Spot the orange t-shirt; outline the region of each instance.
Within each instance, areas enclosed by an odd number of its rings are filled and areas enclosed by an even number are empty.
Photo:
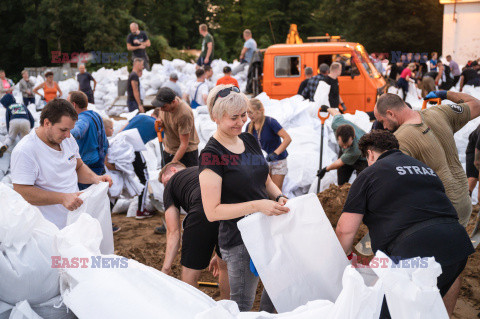
[[[216,85],[227,85],[232,84],[238,87],[239,87],[238,81],[234,78],[228,75],[226,75],[219,79],[218,78]]]
[[[49,102],[51,100],[52,100],[57,97],[57,85],[55,81],[54,83],[54,87],[49,87],[46,82],[43,89],[44,91],[44,95],[46,102]]]

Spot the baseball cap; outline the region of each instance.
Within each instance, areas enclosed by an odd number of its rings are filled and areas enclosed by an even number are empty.
[[[171,89],[167,87],[166,87],[159,89],[158,93],[156,97],[152,102],[152,105],[156,107],[162,107],[166,104],[168,104],[174,101],[176,96],[175,92]]]

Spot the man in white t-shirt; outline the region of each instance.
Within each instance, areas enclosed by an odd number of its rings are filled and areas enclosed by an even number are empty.
[[[198,80],[189,88],[188,93],[188,99],[192,108],[196,108],[197,106],[206,105],[206,102],[209,92],[207,83],[205,81],[205,72],[203,68],[198,68],[195,73]]]
[[[38,207],[45,218],[53,223],[60,229],[66,226],[68,212],[78,208],[84,203],[79,197],[78,183],[89,184],[96,184],[100,182],[109,182],[111,187],[112,181],[108,175],[97,176],[80,158],[78,145],[69,132],[74,128],[78,116],[70,102],[57,98],[48,103],[43,109],[40,118],[40,127],[34,129],[18,143],[12,153],[11,162],[12,181],[14,188],[27,202]]]

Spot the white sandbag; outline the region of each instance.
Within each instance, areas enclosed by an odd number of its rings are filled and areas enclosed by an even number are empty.
[[[132,199],[129,199],[121,198],[117,200],[113,208],[112,209],[112,213],[116,213],[120,214],[127,213],[129,207],[131,203]]]
[[[138,130],[137,128],[133,129],[125,130],[119,133],[113,138],[112,139],[112,143],[117,139],[119,139],[123,137],[133,146],[134,150],[138,152],[146,150],[145,146]],[[141,116],[147,116],[145,115],[138,115]]]
[[[62,302],[60,295],[41,304],[35,305],[30,305],[26,300],[19,302],[9,310],[2,313],[2,309],[5,307],[5,303],[3,306],[0,300],[0,319],[72,319],[76,318],[72,311],[66,308],[66,307]]]
[[[110,254],[114,252],[112,225],[109,200],[107,193],[109,184],[103,181],[102,183],[92,185],[82,192],[80,196],[84,203],[76,210],[68,214],[67,225],[74,223],[84,213],[88,214],[99,221],[103,235],[100,247],[100,251],[104,254]]]
[[[442,272],[440,264],[437,263],[433,257],[420,259],[420,257],[400,261],[396,266],[390,258],[379,250],[376,255],[379,258],[388,258],[388,267],[378,267],[372,268],[384,284],[385,294],[388,306],[392,319],[414,318],[423,319],[436,319],[449,318],[441,296],[437,287],[437,278]]]
[[[62,295],[64,302],[80,319],[113,318],[121,319],[142,318],[194,318],[196,314],[215,306],[215,301],[197,289],[155,269],[117,255],[99,255],[98,244],[101,233],[98,221],[83,213],[76,222],[64,228],[57,237],[55,247],[62,258],[82,257],[107,259],[112,261],[108,266],[94,267],[90,262],[90,267],[82,268],[65,268],[62,272]],[[121,260],[114,268],[113,260]]]
[[[54,235],[58,232],[58,228],[52,223],[46,220],[37,208],[26,202],[21,195],[3,184],[0,184],[0,206],[2,210],[0,217],[0,270],[1,283],[0,288],[0,301],[12,305],[27,299],[32,304],[39,304],[59,295],[58,276],[58,270],[51,267],[51,257],[53,253],[52,244]]]
[[[328,99],[330,90],[330,85],[328,84],[324,81],[320,81],[317,87],[314,95],[314,99],[315,105],[317,109],[323,105],[325,105],[329,107],[339,107],[337,106],[331,106]]]
[[[131,202],[128,208],[126,217],[136,217],[136,215],[138,208],[138,196],[134,196],[136,197],[133,197]]]
[[[276,314],[272,314],[264,312],[240,312],[236,303],[232,301],[224,300],[217,302],[216,306],[196,316],[195,319],[264,319],[268,318],[289,319],[378,319],[381,309],[384,294],[381,282],[375,274],[370,269],[356,269],[351,266],[347,266],[344,271],[342,280],[343,284],[342,292],[334,303],[328,300],[319,300],[311,301],[304,305],[300,306],[292,311]]]
[[[291,209],[289,213],[278,216],[269,216],[259,213],[252,214],[241,220],[237,224],[243,240],[270,297],[278,312],[290,311],[312,300],[323,299],[335,301],[341,290],[341,278],[348,261],[329,221],[326,216],[318,199],[313,193],[288,200],[287,206]]]

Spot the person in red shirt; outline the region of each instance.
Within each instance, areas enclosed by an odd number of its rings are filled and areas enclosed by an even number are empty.
[[[405,101],[407,93],[408,93],[409,86],[409,82],[415,83],[413,72],[414,71],[416,67],[415,63],[410,63],[401,73],[401,75],[397,82],[396,87],[402,89],[403,93],[403,100]]]
[[[231,76],[232,70],[229,66],[225,66],[223,70],[224,76],[218,79],[216,85],[222,85],[220,84],[227,85],[231,84],[237,86],[235,87],[239,87],[238,81],[234,78]]]

